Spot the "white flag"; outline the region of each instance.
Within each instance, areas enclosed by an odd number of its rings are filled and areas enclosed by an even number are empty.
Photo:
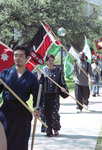
[[[83,51],[88,58],[87,62],[88,61],[91,65],[91,62],[92,54],[89,46],[85,35],[85,45]]]

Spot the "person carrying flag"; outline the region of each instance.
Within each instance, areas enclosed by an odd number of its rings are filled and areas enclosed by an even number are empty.
[[[84,52],[80,52],[79,55],[79,59],[77,63],[76,64],[76,60],[74,60],[74,67],[73,72],[74,72],[76,77],[75,84],[75,94],[76,100],[77,100],[83,105],[84,103],[87,107],[88,110],[88,105],[89,103],[88,98],[89,100],[90,92],[88,82],[88,76],[85,74],[89,74],[92,80],[92,83],[94,83],[94,77],[92,71],[91,65],[87,62],[86,62],[85,58],[85,54]],[[82,111],[83,107],[78,103],[77,104],[77,113],[83,112]],[[85,73],[83,72],[84,70],[85,72]]]
[[[42,89],[45,97],[45,101],[44,105],[42,109],[42,113],[41,117],[44,122],[47,123],[48,127],[48,129],[46,128],[42,125],[42,132],[46,132],[47,134],[47,136],[51,137],[53,136],[53,132],[54,130],[54,135],[57,136],[59,134],[58,131],[61,128],[60,123],[60,116],[58,112],[60,107],[59,95],[60,95],[64,98],[67,98],[69,95],[64,92],[69,90],[65,82],[65,80],[63,76],[62,69],[58,67],[55,67],[54,64],[55,57],[49,53],[46,57],[46,62],[47,66],[43,67],[42,70],[43,72],[58,84],[62,87],[61,89],[56,85],[49,79],[43,74],[42,75],[39,71],[38,74],[38,78],[41,85],[42,83],[43,87]]]
[[[0,81],[0,92],[4,91],[3,92],[3,104],[0,108],[0,122],[1,120],[6,134],[7,142],[7,150],[28,150],[28,142],[30,134],[31,125],[32,115],[17,99]],[[37,77],[32,73],[25,67],[26,62],[29,58],[29,48],[28,50],[25,46],[21,45],[22,46],[16,46],[13,51],[14,59],[14,60],[16,67],[7,69],[2,71],[0,74],[0,78],[20,97],[25,104],[28,99],[29,99],[31,93],[33,96],[33,107],[37,106],[36,105],[39,87],[39,83]],[[36,118],[40,117],[41,114],[40,109],[38,110],[34,110],[33,114]],[[43,94],[42,94],[40,102],[40,108],[42,108],[44,102],[44,98]]]

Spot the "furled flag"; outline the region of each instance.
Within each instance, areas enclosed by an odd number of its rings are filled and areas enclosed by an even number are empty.
[[[74,62],[70,56],[70,55],[67,55],[64,63],[64,67],[65,77],[69,79],[70,80],[74,79],[69,77],[73,74],[73,72]],[[70,53],[73,58],[74,59],[78,60],[79,59],[78,54],[71,45],[71,49],[70,47],[69,53]]]
[[[95,52],[101,51],[102,49],[102,38],[101,36],[100,40],[96,39],[93,40],[93,45]]]
[[[7,50],[7,46],[6,48],[3,44],[0,43],[0,72],[5,69],[12,67],[14,64],[13,55],[13,51],[12,51],[8,49]]]
[[[59,42],[57,42],[48,30],[48,25],[47,28],[43,25],[41,25],[39,29],[33,38],[28,44],[27,46],[31,52],[34,52],[34,56],[36,53],[37,55],[36,59],[33,58],[32,60],[32,57],[28,60],[35,65],[40,64],[42,65],[39,65],[39,68],[43,67],[45,64],[43,66],[43,61],[42,64],[37,61],[42,61],[42,57],[45,62],[45,58],[48,53],[52,54],[52,55],[56,56],[58,52],[61,47]],[[27,61],[26,67],[31,71],[35,70],[34,69],[34,67],[28,62]]]
[[[86,36],[85,37],[85,45],[83,51],[87,57],[88,58],[87,61],[87,63],[88,61],[91,65],[92,53],[88,44],[88,42]]]

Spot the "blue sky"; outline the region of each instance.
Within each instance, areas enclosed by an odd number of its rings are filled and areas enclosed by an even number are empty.
[[[93,2],[97,4],[102,4],[102,0],[89,0],[89,2]]]

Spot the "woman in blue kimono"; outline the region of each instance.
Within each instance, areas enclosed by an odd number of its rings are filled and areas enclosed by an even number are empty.
[[[47,66],[42,68],[42,70],[46,75],[42,74],[41,75],[39,71],[38,74],[38,78],[43,86],[43,91],[45,98],[45,103],[42,110],[42,115],[41,117],[44,122],[48,125],[48,129],[46,128],[42,125],[42,132],[47,132],[47,136],[50,136],[50,138],[53,134],[52,128],[54,130],[54,134],[57,135],[58,135],[58,130],[60,130],[60,117],[58,113],[60,105],[59,99],[59,95],[60,95],[64,98],[68,97],[68,94],[65,93],[66,89],[68,92],[68,89],[65,82],[61,68],[57,67],[54,66],[54,62],[55,58],[53,55],[49,54],[46,57],[46,62]],[[45,76],[47,75],[57,83],[58,84],[62,87],[61,89],[49,79]]]
[[[28,150],[28,142],[30,134],[31,125],[32,115],[17,99],[14,95],[13,95],[5,88],[1,82],[0,85],[0,92],[4,91],[3,92],[3,104],[0,109],[0,120],[2,123],[4,127],[7,139],[7,150]],[[24,46],[18,46],[14,48],[14,59],[16,66],[17,67],[7,69],[2,71],[0,74],[0,78],[20,97],[25,103],[29,98],[31,93],[33,96],[33,105],[35,108],[36,104],[39,86],[39,83],[35,75],[30,72],[25,66],[26,62],[29,58],[29,50]],[[36,113],[34,110],[34,117],[40,117],[41,114],[39,109]],[[42,96],[40,103],[40,107],[42,107],[44,98]]]

